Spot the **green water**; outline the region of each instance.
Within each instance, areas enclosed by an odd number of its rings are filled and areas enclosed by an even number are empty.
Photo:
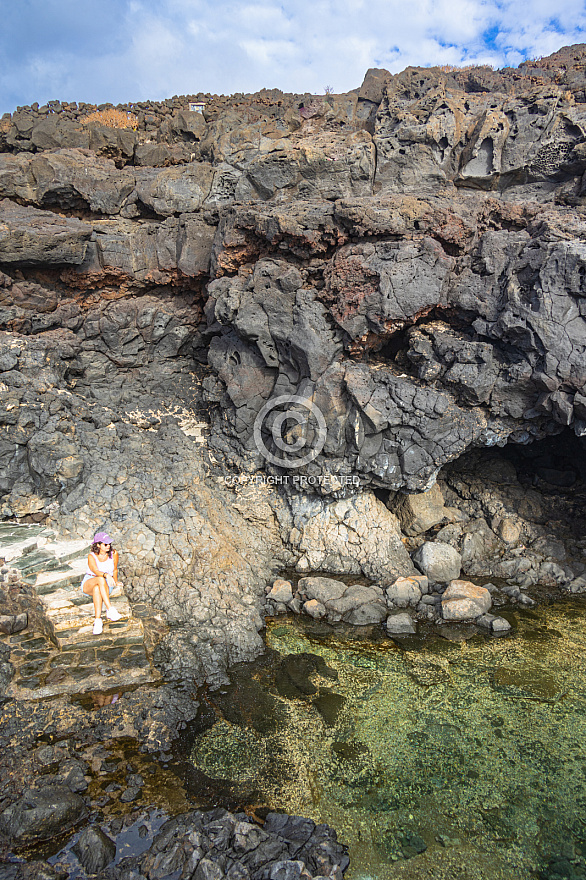
[[[216,720],[195,741],[191,760],[210,778],[233,781],[241,800],[253,808],[264,805],[330,823],[350,848],[351,864],[347,878],[435,878],[586,877],[586,757],[586,604],[580,599],[518,615],[515,635],[498,640],[480,636],[459,643],[432,636],[397,644],[373,633],[374,641],[336,633],[300,619],[270,622],[266,644],[275,652],[255,667],[237,672],[233,687],[212,699]],[[300,654],[322,658],[325,664],[301,657],[281,659]]]

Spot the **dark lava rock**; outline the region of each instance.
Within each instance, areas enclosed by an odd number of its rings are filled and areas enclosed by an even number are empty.
[[[338,843],[335,831],[326,825],[316,825],[312,820],[280,814],[269,813],[262,829],[244,814],[233,815],[221,808],[205,813],[197,811],[184,814],[166,822],[160,829],[148,850],[140,856],[124,859],[115,867],[109,869],[109,876],[113,878],[148,876],[151,880],[160,880],[171,875],[175,876],[192,877],[196,880],[251,880],[296,880],[324,875],[339,878],[349,863],[346,848]]]
[[[126,788],[123,792],[120,797],[121,802],[125,803],[129,803],[137,799],[140,795],[142,791],[141,787],[137,785],[133,785]]]
[[[53,785],[37,790],[29,790],[18,801],[7,808],[0,815],[0,833],[19,844],[30,843],[49,839],[63,833],[87,816],[87,808],[83,799],[64,786]]]
[[[426,851],[427,845],[421,836],[415,833],[407,833],[400,838],[403,856],[406,858],[410,858]]]
[[[276,675],[276,684],[278,692],[283,696],[289,698],[294,698],[304,695],[311,695],[317,693],[317,687],[309,680],[309,676],[315,673],[331,679],[337,679],[337,673],[328,667],[322,657],[308,653],[289,655],[282,660]]]
[[[82,865],[88,873],[94,874],[102,870],[115,859],[116,851],[116,845],[98,826],[92,825],[84,830],[76,843],[72,848]]]
[[[313,702],[315,706],[320,713],[326,725],[331,726],[335,725],[339,713],[343,707],[346,701],[342,695],[322,690]]]
[[[12,634],[17,633],[25,629],[28,625],[28,616],[26,612],[15,615],[0,615],[0,632],[7,634]]]
[[[41,861],[35,861],[27,863],[14,863],[0,864],[0,880],[57,880],[65,877],[64,873],[56,872],[47,862]]]

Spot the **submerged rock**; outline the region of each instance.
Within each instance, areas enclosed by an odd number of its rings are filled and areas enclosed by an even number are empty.
[[[496,635],[503,635],[508,633],[511,631],[512,627],[509,621],[502,617],[496,616],[492,614],[486,613],[476,619],[476,624],[481,627],[490,631]]]
[[[83,831],[72,849],[87,872],[91,874],[95,874],[103,870],[114,860],[116,853],[116,843],[104,833],[99,826],[91,825]]]
[[[337,679],[338,675],[336,671],[331,669],[322,658],[317,655],[306,653],[288,655],[282,660],[276,674],[275,681],[278,692],[283,696],[289,698],[315,694],[319,688],[309,679],[314,673],[330,679]]]

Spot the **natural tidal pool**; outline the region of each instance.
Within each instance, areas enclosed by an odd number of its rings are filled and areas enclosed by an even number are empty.
[[[209,695],[207,723],[193,741],[192,763],[208,777],[230,783],[238,800],[251,808],[271,807],[332,824],[350,849],[351,863],[347,878],[444,877],[586,877],[586,723],[586,601],[578,599],[514,614],[515,632],[501,640],[478,635],[458,641],[458,631],[446,640],[432,631],[394,643],[377,630],[347,632],[297,618],[271,620],[267,630],[268,655],[253,666],[236,668],[232,685],[220,694]]]

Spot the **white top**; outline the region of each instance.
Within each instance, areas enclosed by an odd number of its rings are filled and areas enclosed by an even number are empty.
[[[106,560],[100,561],[97,555],[93,552],[89,554],[94,557],[98,570],[103,573],[113,575],[114,571],[114,557],[113,552],[111,557],[107,557]],[[86,574],[91,577],[95,577],[95,573],[91,571],[88,563]]]

